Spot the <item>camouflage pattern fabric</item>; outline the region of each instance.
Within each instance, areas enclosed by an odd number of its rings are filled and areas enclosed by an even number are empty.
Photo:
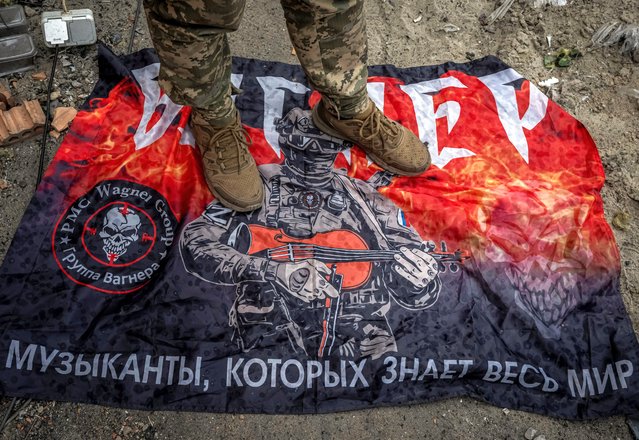
[[[231,96],[231,56],[226,33],[238,29],[245,6],[245,0],[144,0],[151,36],[162,63],[160,82],[166,93],[176,102],[193,106],[203,117],[216,125],[226,125],[234,118],[235,109]],[[299,59],[312,87],[319,91],[332,109],[336,109],[342,117],[351,117],[365,109],[367,104],[367,44],[363,10],[363,0],[282,0],[288,31]]]

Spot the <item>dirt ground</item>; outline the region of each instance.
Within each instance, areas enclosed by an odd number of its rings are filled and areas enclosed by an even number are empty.
[[[459,62],[494,54],[536,83],[555,76],[560,82],[545,92],[587,126],[597,144],[607,173],[607,182],[603,192],[607,220],[612,224],[622,258],[622,294],[635,328],[639,328],[639,102],[624,92],[627,87],[639,88],[639,65],[616,48],[598,49],[589,46],[591,34],[604,23],[614,21],[639,24],[639,4],[637,0],[569,0],[566,6],[533,7],[533,0],[518,0],[502,19],[491,25],[481,25],[480,16],[491,14],[497,0],[366,0],[371,64],[394,64],[402,67],[435,64],[451,60]],[[315,416],[226,415],[168,412],[140,412],[88,405],[53,402],[16,402],[23,408],[2,432],[2,439],[111,439],[300,438],[423,438],[524,439],[529,427],[547,439],[632,439],[623,416],[588,422],[570,422],[517,411],[508,411],[463,397],[427,404]],[[8,148],[0,147],[0,263],[5,254],[34,188],[40,144],[35,140]],[[241,29],[230,38],[235,55],[295,63],[279,3],[249,0]],[[77,106],[86,98],[97,77],[96,52],[94,47],[63,50],[56,75],[54,105]],[[135,0],[67,0],[69,8],[91,8],[95,14],[99,39],[114,47],[116,53],[125,53],[135,8]],[[6,77],[14,95],[21,99],[45,99],[46,82],[33,80],[30,73]],[[550,71],[543,66],[543,55],[563,47],[580,49],[584,54],[569,67]],[[58,7],[53,0],[47,0],[42,8],[27,10],[34,39],[42,42],[38,13]],[[53,52],[40,44],[36,71],[49,71]],[[136,36],[135,49],[151,46],[143,17]],[[52,157],[61,139],[48,141],[48,161]],[[4,416],[11,400],[1,399],[0,418]]]

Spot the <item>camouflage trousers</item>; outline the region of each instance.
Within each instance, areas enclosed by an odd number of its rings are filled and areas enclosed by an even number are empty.
[[[193,106],[197,112],[215,125],[230,122],[236,110],[231,97],[231,56],[226,34],[238,29],[245,6],[245,0],[144,0],[151,36],[162,63],[160,82],[166,93],[176,102]],[[281,0],[290,38],[311,86],[322,94],[323,98],[344,117],[349,117],[364,110],[367,104],[367,42],[363,11],[363,0]]]

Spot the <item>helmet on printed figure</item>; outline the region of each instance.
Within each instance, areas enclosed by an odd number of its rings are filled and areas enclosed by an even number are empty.
[[[305,180],[330,176],[335,159],[337,154],[351,148],[353,144],[342,139],[327,135],[314,126],[310,111],[294,108],[283,117],[276,121],[276,129],[279,134],[279,146],[284,154],[287,166],[294,175]]]

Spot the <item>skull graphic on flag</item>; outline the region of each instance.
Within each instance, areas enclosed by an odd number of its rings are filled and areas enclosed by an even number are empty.
[[[114,207],[109,210],[104,217],[103,226],[99,234],[104,243],[103,249],[109,261],[115,261],[127,252],[127,250],[131,244],[138,241],[141,222],[140,217],[125,205],[121,207]]]

